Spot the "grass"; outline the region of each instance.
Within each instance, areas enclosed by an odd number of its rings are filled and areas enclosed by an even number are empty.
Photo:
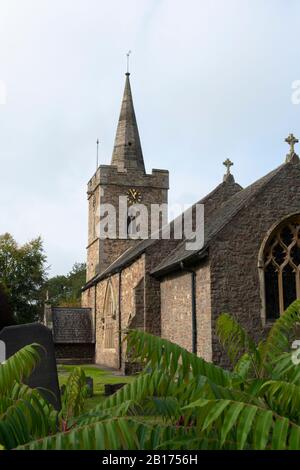
[[[98,368],[98,367],[89,364],[80,366],[84,371],[86,376],[92,377],[94,382],[94,396],[86,400],[85,411],[89,410],[98,404],[103,400],[104,396],[104,384],[127,383],[131,382],[134,377],[126,376],[114,376],[111,372],[104,370]],[[59,383],[60,387],[65,384],[69,375],[73,368],[78,366],[66,365],[58,365],[58,371]]]

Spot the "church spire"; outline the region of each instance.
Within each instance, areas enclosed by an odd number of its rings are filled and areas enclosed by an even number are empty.
[[[135,114],[129,77],[131,73],[127,72],[125,86],[119,119],[117,129],[111,163],[112,165],[116,165],[120,171],[134,169],[138,169],[145,172],[144,162],[137,124]]]

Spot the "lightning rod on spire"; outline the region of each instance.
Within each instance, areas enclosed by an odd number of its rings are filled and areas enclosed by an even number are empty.
[[[129,62],[131,51],[132,50],[129,50],[126,55],[127,57],[127,74],[130,74],[129,69]]]
[[[97,147],[96,156],[96,170],[98,169],[99,165],[99,139],[97,139],[96,143]]]

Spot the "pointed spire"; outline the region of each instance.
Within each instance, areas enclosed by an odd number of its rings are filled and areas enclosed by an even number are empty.
[[[126,74],[126,79],[120,115],[117,128],[111,164],[117,166],[120,171],[131,169],[137,169],[145,171],[143,156],[135,114],[129,77],[131,73],[127,72]]]

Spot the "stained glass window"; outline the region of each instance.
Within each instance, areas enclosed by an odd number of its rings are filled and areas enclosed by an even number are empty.
[[[266,311],[266,318],[271,320],[279,317],[283,312],[295,299],[300,297],[299,273],[300,269],[300,215],[292,217],[279,225],[275,233],[273,233],[266,245],[264,252],[264,267],[265,289]]]

